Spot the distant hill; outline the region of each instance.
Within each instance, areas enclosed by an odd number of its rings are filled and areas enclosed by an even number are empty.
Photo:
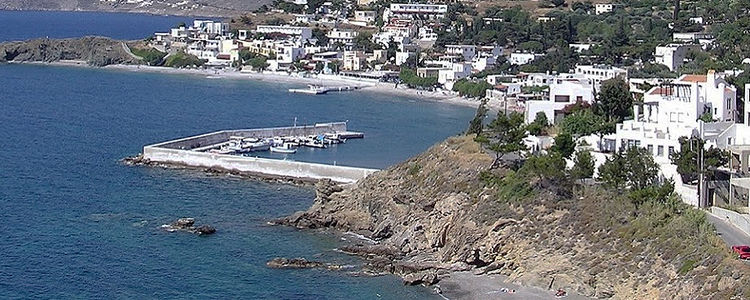
[[[83,11],[133,12],[141,13],[221,17],[227,17],[239,15],[253,10],[264,4],[270,4],[272,0],[48,0],[44,1],[32,0],[6,0],[0,2],[0,10],[53,10],[70,11],[74,10]]]

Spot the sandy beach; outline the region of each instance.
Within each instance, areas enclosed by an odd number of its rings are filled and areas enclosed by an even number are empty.
[[[223,78],[234,79],[243,79],[273,82],[296,83],[303,85],[312,84],[325,85],[335,79],[308,77],[302,77],[295,74],[268,72],[241,72],[236,70],[222,69],[181,69],[165,67],[138,65],[110,65],[102,68],[125,71],[161,73],[166,74],[185,74],[201,76],[211,79]],[[472,99],[460,96],[454,92],[446,91],[426,91],[408,88],[403,85],[396,87],[395,83],[375,82],[367,82],[344,78],[336,78],[335,82],[339,85],[345,84],[359,87],[362,92],[370,92],[412,98],[420,100],[477,108],[481,102],[477,99]],[[42,64],[83,67],[89,67],[87,63],[83,61],[67,60],[48,63],[44,62],[29,62],[33,64]],[[500,103],[490,102],[488,106],[495,110],[500,108]]]

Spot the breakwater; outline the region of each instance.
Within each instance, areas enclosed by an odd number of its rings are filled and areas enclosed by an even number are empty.
[[[221,169],[225,170],[299,179],[328,179],[343,183],[353,183],[379,170],[376,169],[330,165],[295,161],[234,155],[199,151],[195,149],[208,149],[225,142],[232,137],[253,138],[271,138],[279,136],[304,136],[337,133],[347,133],[347,122],[335,122],[301,126],[232,130],[225,130],[144,146],[143,151],[143,159],[151,162],[189,166]]]

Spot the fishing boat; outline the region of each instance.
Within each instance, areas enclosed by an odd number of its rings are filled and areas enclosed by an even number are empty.
[[[271,152],[286,154],[293,154],[297,152],[297,149],[291,144],[293,143],[284,143],[283,145],[279,146],[271,146],[270,149]]]

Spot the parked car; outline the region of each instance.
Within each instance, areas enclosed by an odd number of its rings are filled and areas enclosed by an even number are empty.
[[[732,246],[732,250],[737,254],[739,259],[750,259],[750,246],[744,245],[734,245],[736,246]]]

